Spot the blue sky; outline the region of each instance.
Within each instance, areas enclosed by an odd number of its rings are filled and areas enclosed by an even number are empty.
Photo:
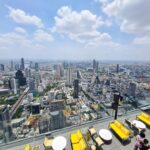
[[[47,0],[5,0],[0,2],[0,53],[1,51],[0,59],[7,59],[5,58],[13,59],[23,57],[30,59],[30,58],[47,59],[60,59],[85,60],[94,58],[100,60],[149,60],[150,56],[150,52],[149,48],[150,44],[150,12],[149,14],[150,6],[150,1],[146,0],[73,0],[57,0],[53,1]]]

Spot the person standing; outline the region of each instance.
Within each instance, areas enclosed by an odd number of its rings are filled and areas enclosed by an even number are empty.
[[[141,141],[142,143],[145,137],[145,135],[142,131],[140,134],[136,136],[136,140],[134,148],[134,150],[138,150],[141,146]]]

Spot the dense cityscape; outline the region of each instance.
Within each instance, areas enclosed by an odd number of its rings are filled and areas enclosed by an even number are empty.
[[[48,0],[0,0],[0,150],[150,150],[150,12],[150,0],[56,0],[52,1]]]
[[[127,111],[133,110],[139,107],[150,103],[150,65],[147,63],[132,64],[132,63],[121,64],[102,62],[96,61],[96,60],[84,62],[70,62],[66,61],[54,62],[39,62],[27,61],[23,58],[19,61],[11,61],[4,64],[0,64],[0,114],[1,118],[0,123],[1,128],[0,131],[0,139],[1,143],[34,136],[54,130],[84,123],[88,121],[109,117],[114,115],[112,107],[114,93],[119,92],[123,99],[122,100],[118,110],[118,115],[126,114]]]

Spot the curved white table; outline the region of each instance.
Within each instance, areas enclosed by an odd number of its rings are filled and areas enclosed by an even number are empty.
[[[61,150],[65,149],[66,145],[67,145],[67,141],[65,137],[61,136],[57,136],[59,137],[54,138],[52,145],[53,150]]]
[[[99,132],[100,137],[104,140],[107,141],[113,140],[112,139],[112,135],[110,131],[106,129],[101,129]]]
[[[133,120],[133,124],[138,128],[142,129],[146,129],[146,127],[144,123],[140,121],[136,120]]]

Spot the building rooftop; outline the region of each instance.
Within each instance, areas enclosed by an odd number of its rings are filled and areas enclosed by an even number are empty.
[[[43,149],[43,143],[45,135],[50,134],[55,137],[60,136],[60,135],[65,137],[67,140],[67,145],[66,150],[71,150],[70,135],[70,134],[74,132],[78,129],[80,129],[83,134],[85,134],[87,132],[88,128],[92,126],[96,129],[97,133],[98,133],[100,129],[108,129],[108,126],[111,121],[113,121],[113,117],[109,117],[109,118],[88,122],[84,124],[80,125],[57,130],[50,133],[42,134],[42,135],[26,139],[21,140],[6,144],[0,147],[0,150],[6,149],[9,150],[21,150],[24,148],[25,144],[31,144],[32,147],[36,145],[40,145],[40,149],[44,150]],[[131,142],[125,145],[122,144],[114,134],[112,134],[113,136],[112,142],[109,144],[105,144],[101,147],[105,150],[132,150],[134,147],[135,141],[135,137],[131,138]],[[134,120],[136,117],[136,115],[140,114],[141,111],[139,110],[135,110],[137,111],[133,111],[121,117],[118,117],[118,120],[124,122],[125,118],[126,119]],[[146,132],[146,138],[149,139],[150,139],[150,129],[147,128],[145,134]]]

